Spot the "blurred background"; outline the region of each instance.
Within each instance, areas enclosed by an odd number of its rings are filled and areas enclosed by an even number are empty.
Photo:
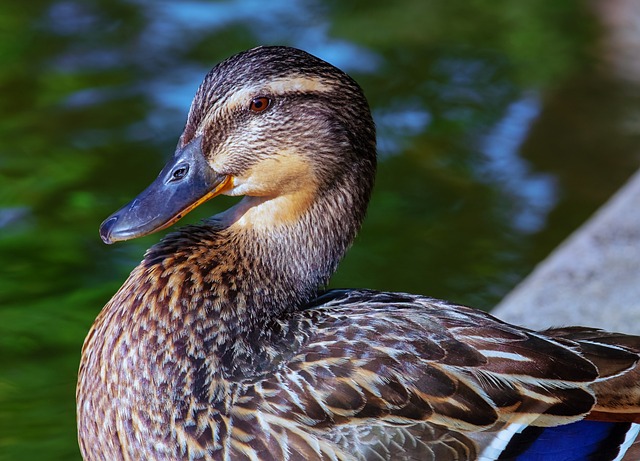
[[[102,1],[2,0],[0,12],[0,460],[80,460],[75,433],[75,383],[81,344],[95,316],[160,234],[107,247],[96,233],[101,221],[144,188],[155,177],[177,143],[193,93],[212,65],[238,51],[261,44],[283,44],[303,48],[350,73],[367,93],[379,131],[379,175],[367,222],[331,285],[417,292],[489,310],[564,238],[588,218],[639,166],[640,91],[636,85],[637,60],[627,58],[634,39],[623,28],[632,0],[518,0],[438,0],[296,1],[274,0],[197,1],[107,0]],[[195,222],[229,205],[222,199],[207,203],[182,222]]]

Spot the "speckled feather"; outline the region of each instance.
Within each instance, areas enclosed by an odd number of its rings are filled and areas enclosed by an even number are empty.
[[[292,155],[301,158],[313,180],[297,177],[242,210],[242,219],[269,202],[276,192],[293,196],[300,190],[312,191],[313,200],[300,200],[284,222],[259,221],[243,223],[237,210],[175,232],[150,249],[143,260],[99,315],[84,344],[77,394],[80,448],[87,460],[477,460],[498,432],[513,425],[556,426],[597,414],[602,419],[638,421],[640,394],[638,384],[639,338],[578,327],[535,332],[504,323],[483,312],[418,295],[357,290],[321,291],[361,225],[371,191],[375,169],[375,133],[366,100],[355,82],[335,68],[301,51],[277,47],[255,49],[227,60],[209,72],[195,98],[180,144],[184,146],[200,135],[208,161],[219,173],[249,179],[258,177],[262,163],[286,151],[290,157],[277,157],[284,165]],[[275,105],[260,118],[246,111],[243,99],[267,94]]]

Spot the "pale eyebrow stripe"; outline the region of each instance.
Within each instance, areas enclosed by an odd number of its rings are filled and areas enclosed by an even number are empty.
[[[296,77],[282,78],[270,81],[267,85],[264,86],[265,90],[274,94],[285,94],[291,92],[328,92],[332,90],[332,85],[326,83],[326,80],[321,78],[304,76],[300,76]]]
[[[276,96],[291,93],[324,93],[332,90],[332,86],[326,83],[323,79],[303,76],[282,78],[272,80],[265,84],[259,84],[246,88],[239,89],[224,100],[223,105],[232,110],[239,106],[248,106],[250,98],[262,95],[272,95]]]
[[[220,111],[221,107],[225,107],[229,110],[233,110],[237,107],[248,106],[250,98],[263,94],[276,96],[291,93],[325,93],[333,90],[333,86],[324,79],[316,77],[302,76],[296,76],[284,77],[271,80],[265,84],[258,84],[239,89],[222,100],[220,104],[215,104],[201,123],[196,134],[201,134],[204,127],[209,125],[216,114]]]

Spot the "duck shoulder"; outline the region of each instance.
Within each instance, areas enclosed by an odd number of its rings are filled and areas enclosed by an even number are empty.
[[[297,453],[306,460],[340,455],[351,460],[349,453],[375,452],[384,459],[400,459],[389,454],[393,447],[402,447],[401,453],[433,454],[454,453],[461,459],[474,459],[483,442],[467,437],[467,433],[499,429],[507,424],[554,425],[580,420],[591,411],[595,403],[594,391],[590,386],[600,377],[597,367],[580,352],[580,344],[564,335],[561,339],[508,325],[483,312],[422,296],[361,290],[334,290],[320,296],[303,310],[284,316],[271,325],[270,357],[287,357],[267,373],[245,379],[243,389],[229,415],[225,432],[233,435],[238,453],[254,455],[261,459],[271,452],[277,460],[286,453]],[[616,346],[618,353],[617,374],[635,365],[637,354]]]

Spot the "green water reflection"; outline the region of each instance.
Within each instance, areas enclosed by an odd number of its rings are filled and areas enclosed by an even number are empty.
[[[79,460],[75,438],[74,401],[75,377],[82,340],[97,313],[158,235],[109,248],[101,243],[96,232],[99,222],[153,180],[178,139],[191,97],[205,72],[216,62],[237,51],[260,44],[288,44],[304,48],[352,73],[369,96],[380,132],[380,172],[369,216],[360,236],[332,284],[418,292],[488,309],[601,203],[632,173],[638,163],[634,133],[625,129],[625,116],[637,103],[637,95],[600,73],[593,51],[599,31],[581,2],[575,0],[465,1],[259,2],[237,0],[225,2],[79,1],[4,1],[0,5],[0,378],[0,460]],[[227,206],[224,200],[203,207],[186,220],[191,223]]]

